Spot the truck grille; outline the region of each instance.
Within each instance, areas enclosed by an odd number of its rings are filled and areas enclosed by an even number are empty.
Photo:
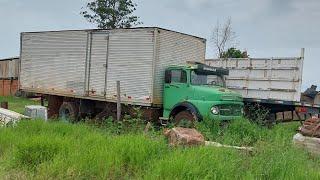
[[[221,104],[223,105],[218,105],[218,107],[220,111],[220,115],[227,116],[238,116],[242,115],[241,110],[243,107],[241,105],[233,104]]]
[[[238,96],[232,95],[223,95],[221,98],[222,101],[242,101],[242,98]]]

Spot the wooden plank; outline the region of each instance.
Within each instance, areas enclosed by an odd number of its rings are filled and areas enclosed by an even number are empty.
[[[5,80],[0,80],[0,96],[4,96],[4,92],[3,94],[4,90],[4,86],[3,81]]]
[[[117,121],[119,121],[121,117],[121,98],[120,85],[120,81],[118,81],[116,82],[117,86]]]

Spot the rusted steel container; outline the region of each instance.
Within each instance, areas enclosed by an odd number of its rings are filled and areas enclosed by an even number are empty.
[[[0,59],[0,96],[8,96],[15,95],[15,94],[18,89],[18,85],[19,69],[19,64],[20,60],[19,57],[14,57],[10,58]]]

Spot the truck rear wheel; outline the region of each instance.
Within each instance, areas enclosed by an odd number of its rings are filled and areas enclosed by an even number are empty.
[[[68,122],[76,122],[78,119],[78,109],[75,103],[73,102],[65,102],[60,106],[59,113],[59,117],[61,121]]]
[[[179,112],[179,113],[175,115],[174,120],[174,125],[177,126],[182,127],[191,128],[195,127],[195,123],[198,119],[197,116],[188,111],[183,111]]]

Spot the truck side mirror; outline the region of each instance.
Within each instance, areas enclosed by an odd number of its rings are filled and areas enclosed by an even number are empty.
[[[165,73],[165,83],[171,83],[171,71],[170,70],[166,70]]]

